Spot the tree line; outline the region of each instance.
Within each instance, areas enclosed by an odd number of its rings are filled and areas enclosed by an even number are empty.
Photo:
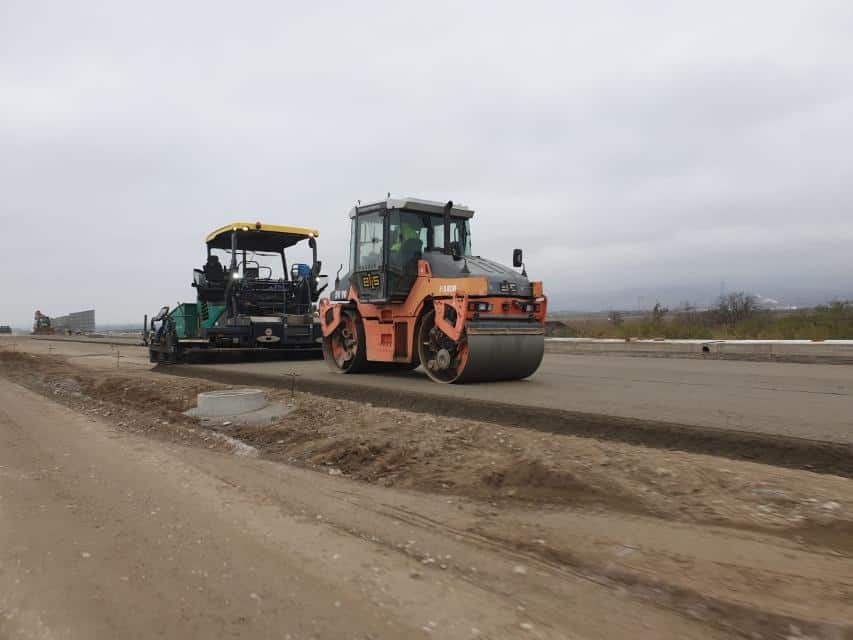
[[[647,313],[630,315],[622,311],[612,311],[604,318],[573,320],[555,330],[553,334],[570,337],[637,338],[807,339],[812,340],[841,339],[853,339],[853,301],[837,301],[807,309],[780,310],[763,308],[756,296],[743,292],[732,292],[719,297],[713,307],[701,310],[687,302],[672,310],[658,302]]]

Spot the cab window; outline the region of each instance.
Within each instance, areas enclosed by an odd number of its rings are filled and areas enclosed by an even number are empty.
[[[356,241],[357,235],[357,223],[355,218],[351,219],[350,240],[348,251],[348,258],[347,263],[350,274],[355,271]]]
[[[471,240],[469,230],[469,224],[467,219],[459,218],[452,218],[450,221],[450,242],[457,242],[460,248],[461,254],[467,256],[472,255],[471,251]],[[440,250],[444,249],[444,217],[432,216],[433,227],[431,249]]]
[[[379,212],[358,216],[358,257],[357,270],[371,270],[378,269],[382,266],[383,246],[383,217]]]
[[[390,216],[389,225],[389,258],[390,266],[405,271],[417,270],[417,262],[422,256],[423,250],[427,247],[428,229],[424,216],[409,212],[394,211]]]

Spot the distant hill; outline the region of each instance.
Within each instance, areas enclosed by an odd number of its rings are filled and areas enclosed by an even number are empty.
[[[714,305],[720,294],[720,286],[683,286],[632,288],[594,291],[586,290],[572,291],[561,285],[559,289],[551,288],[545,282],[550,312],[594,312],[612,310],[648,310],[657,302],[674,309],[686,301],[697,308],[706,308]],[[853,300],[853,282],[845,288],[841,287],[833,289],[806,289],[790,287],[763,287],[757,290],[749,287],[727,287],[726,292],[743,291],[767,300],[769,305],[781,307],[810,307],[827,303],[836,300]]]

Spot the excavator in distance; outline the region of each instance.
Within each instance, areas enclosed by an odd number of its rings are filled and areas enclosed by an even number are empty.
[[[430,379],[440,384],[519,379],[532,375],[540,365],[544,351],[544,325],[547,303],[541,282],[528,280],[520,248],[513,252],[513,269],[472,254],[470,223],[475,211],[463,206],[414,198],[390,199],[355,207],[350,211],[351,229],[349,272],[342,278],[338,275],[331,297],[320,301],[319,312],[325,360],[334,371],[351,374],[367,371],[423,368]]]

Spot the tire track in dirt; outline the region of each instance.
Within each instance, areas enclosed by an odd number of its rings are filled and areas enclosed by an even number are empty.
[[[566,579],[580,579],[612,589],[625,588],[630,594],[685,617],[698,619],[720,630],[747,638],[766,637],[792,637],[792,628],[807,637],[853,638],[853,626],[821,623],[792,616],[787,616],[715,597],[656,578],[651,578],[640,573],[612,568],[589,562],[572,552],[500,536],[481,530],[459,529],[404,508],[384,503],[373,510],[384,516],[394,518],[419,528],[435,530],[444,535],[452,536],[474,546],[480,547],[549,572],[555,577]],[[474,575],[468,573],[467,578],[475,583],[480,583]]]

